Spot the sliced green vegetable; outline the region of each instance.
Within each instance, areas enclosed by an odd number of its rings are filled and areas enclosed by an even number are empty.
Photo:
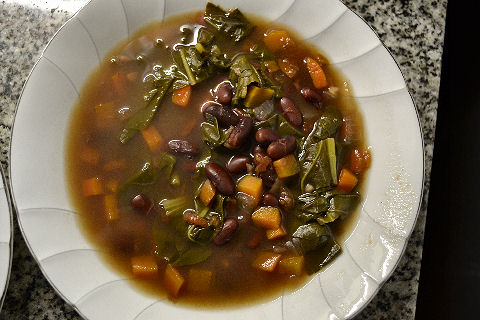
[[[313,133],[316,138],[322,140],[331,137],[335,136],[342,123],[342,115],[338,108],[329,104],[325,109],[322,115],[316,122],[314,126]]]
[[[223,224],[224,216],[224,206],[225,196],[217,195],[215,199],[215,203],[214,207],[210,210],[202,204],[197,204],[197,214],[207,219],[207,220],[211,220],[215,215],[215,219],[218,219],[219,223],[219,228],[215,229],[212,225],[205,228],[193,225],[190,225],[187,232],[187,236],[191,241],[196,242],[202,244],[206,244],[210,243],[221,228]]]
[[[222,145],[228,138],[232,129],[233,128],[225,129],[220,129],[216,117],[215,117],[207,113],[205,113],[206,121],[201,124],[202,139],[209,147],[214,148]]]
[[[156,82],[156,88],[152,91],[148,91],[153,96],[146,107],[138,111],[130,118],[125,127],[120,134],[119,137],[120,142],[124,144],[128,142],[137,132],[139,130],[143,130],[147,128],[150,124],[155,114],[156,113],[165,94],[168,90],[173,80],[172,78],[164,78]]]
[[[187,197],[183,196],[176,198],[163,200],[161,203],[165,211],[165,213],[168,217],[182,215],[184,211],[188,208],[188,202]]]
[[[266,120],[256,123],[255,127],[257,130],[261,128],[271,128],[277,131],[281,136],[291,135],[297,138],[301,138],[305,136],[302,132],[292,126],[283,116],[279,114],[275,114]]]
[[[220,32],[224,34],[231,39],[236,42],[240,41],[249,35],[253,31],[254,27],[237,8],[230,12],[227,12],[220,7],[212,3],[208,2],[205,11],[204,20],[215,29]]]
[[[340,217],[344,218],[351,213],[359,202],[360,198],[358,194],[337,194],[330,198],[329,203],[328,211],[323,215],[317,218],[317,222],[322,225],[333,221]]]
[[[317,249],[321,244],[327,240],[330,235],[328,228],[320,226],[317,222],[312,222],[301,226],[293,233],[292,237],[292,241],[295,246],[300,253],[304,254],[310,251]]]
[[[119,186],[119,192],[121,192],[127,188],[133,185],[149,185],[155,183],[157,177],[157,173],[151,162],[146,162],[139,171],[129,178],[129,179]]]
[[[263,82],[261,76],[255,67],[249,62],[248,58],[244,55],[239,55],[233,62],[231,67],[230,72],[229,78],[235,89],[234,96],[232,102],[234,104],[238,104],[239,100],[243,99],[247,96],[248,90],[248,86],[251,84],[257,84],[262,86]]]
[[[335,177],[336,175],[336,156],[329,151],[327,139],[309,145],[308,140],[303,144],[299,159],[300,167],[301,167],[300,180],[301,191],[305,193],[306,186],[309,185],[316,191],[325,191],[333,186],[334,180],[331,173],[335,171]]]

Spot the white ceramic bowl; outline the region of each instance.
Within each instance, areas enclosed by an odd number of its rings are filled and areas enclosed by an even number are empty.
[[[0,311],[5,297],[9,279],[11,266],[12,252],[13,243],[12,242],[12,220],[10,207],[9,193],[5,186],[5,180],[3,172],[3,167],[0,167]]]
[[[108,268],[80,231],[67,192],[65,173],[65,139],[72,108],[86,78],[110,49],[144,24],[180,13],[204,8],[205,0],[142,0],[141,5],[135,0],[92,0],[69,21],[54,37],[35,66],[26,84],[18,107],[13,131],[11,153],[11,177],[20,226],[29,247],[44,274],[60,295],[86,319],[158,319],[167,317],[172,319],[331,319],[352,317],[368,303],[393,271],[403,252],[416,220],[422,194],[423,178],[423,142],[415,107],[398,66],[389,53],[366,23],[337,0],[221,0],[223,7],[237,7],[248,13],[259,14],[292,27],[303,37],[323,50],[334,65],[349,79],[364,118],[368,142],[372,149],[373,158],[358,221],[343,245],[343,253],[302,288],[270,302],[231,310],[196,310],[183,307],[145,295],[132,287],[128,280]]]

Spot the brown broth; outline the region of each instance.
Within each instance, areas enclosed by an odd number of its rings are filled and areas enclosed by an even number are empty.
[[[130,260],[132,256],[150,254],[152,250],[152,224],[160,210],[157,202],[162,199],[175,197],[182,193],[192,196],[189,184],[192,173],[184,168],[191,166],[191,161],[178,156],[176,167],[183,183],[181,187],[171,187],[160,174],[157,183],[144,189],[143,193],[156,202],[152,215],[144,215],[134,212],[127,201],[132,194],[122,197],[118,202],[119,219],[114,223],[107,222],[102,196],[85,197],[82,193],[82,181],[87,178],[101,176],[106,192],[113,193],[116,187],[140,169],[145,160],[151,158],[152,153],[139,133],[125,145],[118,143],[118,134],[131,114],[142,107],[143,86],[140,80],[151,71],[153,65],[165,59],[152,44],[155,39],[162,39],[166,45],[173,46],[181,36],[179,29],[181,25],[198,21],[199,13],[192,13],[147,26],[112,50],[98,69],[94,71],[84,86],[71,118],[69,135],[67,141],[67,173],[72,201],[79,213],[79,222],[85,235],[99,248],[108,264],[127,277],[131,277]],[[261,249],[271,248],[272,243],[263,242],[258,249],[252,250],[245,245],[249,237],[257,228],[240,223],[243,227],[227,245],[214,248],[214,256],[191,268],[204,270],[210,268],[221,271],[215,275],[216,289],[205,292],[186,292],[179,298],[169,298],[176,302],[189,306],[216,307],[232,307],[276,298],[285,290],[294,290],[311,278],[305,274],[297,277],[275,273],[271,274],[252,269],[250,263]],[[166,95],[152,123],[157,129],[165,142],[177,137],[187,137],[198,146],[202,144],[199,124],[203,121],[201,105],[212,96],[210,92],[225,76],[215,76],[195,86],[189,106],[184,108],[171,103],[171,95]],[[339,95],[335,102],[344,116],[348,115],[358,127],[356,147],[365,147],[361,115],[351,94],[348,83],[331,65],[326,70],[329,81],[339,88]],[[108,60],[112,57],[126,56],[134,59],[140,54],[144,57],[143,64],[132,63],[129,72],[136,79],[129,84],[129,92],[118,93],[110,80],[118,68]],[[148,293],[160,297],[168,296],[163,287],[162,273],[166,263],[159,262],[159,276],[135,281],[135,286]],[[237,50],[247,42],[260,42],[265,32],[273,28],[286,29],[255,18],[248,18],[257,25],[253,34],[239,44],[231,47],[232,52]],[[331,228],[338,240],[347,234],[356,218],[352,213],[347,219],[335,222]],[[287,92],[288,96],[296,100],[306,119],[315,118],[314,108],[303,100],[298,92]],[[298,41],[300,46],[295,55],[302,57],[309,55],[323,57],[318,50]],[[125,169],[105,171],[104,166],[114,166],[119,159],[126,164]],[[190,266],[177,268],[187,278]],[[301,69],[299,78],[309,79],[308,71]]]

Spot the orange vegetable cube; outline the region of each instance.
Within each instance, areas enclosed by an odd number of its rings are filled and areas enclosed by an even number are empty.
[[[189,85],[179,89],[174,90],[172,96],[172,102],[177,105],[184,107],[187,107],[189,103],[191,95],[192,89],[193,88]]]
[[[95,165],[99,162],[100,158],[100,152],[97,150],[89,147],[85,147],[80,154],[80,159],[84,162],[85,162],[91,165]]]
[[[207,291],[211,285],[212,279],[213,274],[212,271],[192,268],[189,272],[187,283],[187,287],[189,291],[196,292]]]
[[[278,178],[285,178],[293,176],[299,173],[300,169],[298,165],[297,161],[294,155],[292,154],[291,154],[284,157],[273,162],[273,165],[277,174]]]
[[[104,196],[104,202],[105,214],[108,221],[113,221],[118,219],[118,215],[117,200],[115,196],[116,195],[110,194]]]
[[[200,190],[199,197],[202,202],[206,207],[210,204],[216,193],[216,190],[214,186],[209,179],[207,179],[202,186]]]
[[[238,193],[239,192],[241,192],[251,196],[254,200],[254,207],[259,203],[262,197],[263,187],[263,183],[262,179],[251,175],[245,175],[239,182],[237,186]]]
[[[180,274],[178,270],[174,268],[170,263],[166,267],[164,275],[164,283],[167,288],[172,296],[177,297],[185,281],[184,277]]]
[[[276,72],[276,71],[280,70],[280,69],[277,63],[273,60],[269,61],[265,61],[265,65],[267,69],[270,73]]]
[[[124,73],[116,72],[112,77],[113,88],[118,95],[122,96],[125,94],[127,87],[127,79],[125,74]]]
[[[136,256],[131,258],[131,268],[132,272],[135,277],[150,277],[155,276],[157,275],[158,267],[155,258],[152,256]]]
[[[265,44],[265,45],[270,51],[275,52],[290,45],[293,42],[291,38],[287,32],[283,30],[274,30],[265,35],[265,36],[263,40]]]
[[[147,129],[141,130],[141,133],[150,150],[153,152],[157,151],[162,145],[163,143],[163,139],[157,129],[152,125],[151,125],[146,128]]]
[[[104,193],[104,189],[102,181],[99,177],[94,177],[87,179],[82,182],[82,186],[83,194],[86,196],[91,196],[100,195]]]
[[[265,252],[260,252],[258,256],[255,259],[252,264],[253,267],[263,271],[269,272],[273,272],[277,266],[280,260],[282,254],[278,254],[264,251]]]
[[[305,60],[306,65],[312,79],[313,84],[315,88],[320,89],[325,88],[328,84],[326,76],[320,64],[315,60],[313,58],[307,57]]]
[[[279,273],[292,275],[299,276],[303,273],[304,267],[304,257],[302,256],[291,256],[289,257],[284,257],[279,261],[278,270]]]
[[[281,220],[281,215],[279,209],[275,207],[259,207],[252,215],[252,220],[255,225],[259,227],[263,227],[263,228],[276,230],[276,229],[280,228]]]
[[[358,181],[357,177],[351,172],[344,168],[340,171],[339,180],[337,187],[339,189],[349,192],[355,187]]]
[[[350,169],[356,174],[362,174],[365,170],[369,168],[371,160],[371,155],[369,151],[370,150],[364,150],[363,152],[357,149],[351,151],[350,158]]]
[[[269,240],[280,238],[287,235],[287,233],[283,226],[280,225],[280,227],[276,229],[270,229],[266,230],[267,239],[271,239]]]
[[[278,64],[283,73],[286,75],[290,78],[296,77],[295,76],[299,70],[299,66],[290,59],[288,58],[284,58],[282,59],[278,59]]]
[[[262,88],[255,86],[251,86],[248,90],[247,96],[246,96],[245,100],[244,105],[249,108],[254,108],[260,105],[267,100],[271,99],[274,93],[274,90],[269,88]]]

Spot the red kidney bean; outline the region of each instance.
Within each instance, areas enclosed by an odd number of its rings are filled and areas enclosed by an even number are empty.
[[[289,123],[296,127],[300,127],[302,125],[303,121],[303,116],[301,112],[295,104],[295,102],[291,99],[287,97],[282,97],[277,105],[283,115]]]
[[[238,223],[237,219],[233,218],[230,217],[225,219],[223,226],[221,230],[215,237],[213,240],[214,244],[219,246],[223,245],[229,241],[230,241],[238,227]]]
[[[277,197],[274,194],[270,193],[266,193],[265,195],[264,193],[263,199],[262,201],[263,205],[267,206],[278,207],[279,205],[279,201]]]
[[[203,110],[204,114],[207,113],[212,115],[217,118],[219,125],[223,127],[227,127],[235,125],[239,123],[240,119],[238,115],[229,108],[217,103],[212,102]]]
[[[226,168],[231,174],[236,174],[247,171],[247,163],[251,164],[252,163],[252,159],[250,157],[246,156],[233,156],[228,162],[227,161]]]
[[[277,179],[277,175],[275,170],[271,164],[265,171],[258,174],[258,176],[262,179],[263,183],[266,188],[271,188],[274,184]]]
[[[320,109],[323,105],[322,100],[322,96],[314,90],[310,88],[306,87],[301,89],[301,94],[306,101],[313,105],[318,109]]]
[[[267,154],[273,159],[279,159],[295,151],[296,147],[296,139],[292,136],[286,136],[273,142],[268,146],[267,150]]]
[[[247,140],[254,126],[253,121],[251,117],[243,117],[240,121],[233,129],[228,138],[226,142],[226,146],[230,148],[237,149],[241,147]]]
[[[259,129],[256,133],[255,138],[258,143],[262,145],[268,145],[274,141],[280,139],[281,137],[277,132],[271,129],[267,128],[261,128],[263,129]]]
[[[230,105],[231,102],[233,97],[233,88],[229,81],[224,81],[218,85],[215,91],[215,95],[216,101],[224,105]]]
[[[144,213],[148,214],[153,207],[153,203],[143,194],[138,194],[130,200],[130,203],[132,207]]]
[[[167,147],[168,145],[168,150],[173,153],[177,153],[189,155],[195,155],[199,153],[199,151],[196,145],[195,145],[191,142],[187,140],[183,140],[173,139],[168,142]]]
[[[207,178],[212,182],[215,187],[221,194],[226,195],[233,195],[235,192],[235,185],[232,179],[225,169],[221,166],[215,163],[210,163],[205,166],[205,170]]]

